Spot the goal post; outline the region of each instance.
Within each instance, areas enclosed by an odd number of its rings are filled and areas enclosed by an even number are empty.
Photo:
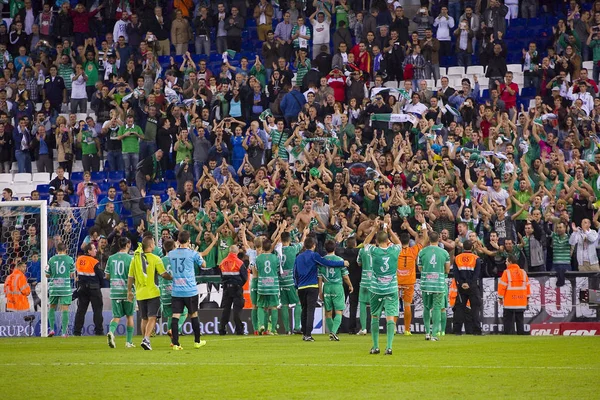
[[[44,200],[26,200],[22,201],[0,201],[0,288],[0,336],[36,336],[47,337],[50,329],[48,322],[49,313],[48,280],[44,272],[50,257],[56,253],[56,245],[61,242],[66,246],[67,254],[75,259],[81,243],[81,234],[87,223],[88,209],[75,207],[52,207]],[[15,294],[14,284],[16,273],[12,275],[18,265],[26,265],[25,274],[30,291],[30,295]],[[19,304],[12,302],[9,310],[9,295],[11,299],[20,298]],[[70,306],[70,313],[74,312],[74,308]]]

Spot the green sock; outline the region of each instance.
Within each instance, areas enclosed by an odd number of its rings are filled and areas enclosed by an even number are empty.
[[[126,331],[126,342],[128,343],[132,343],[133,335],[134,331],[134,327],[131,327],[127,326]]]
[[[387,347],[385,348],[392,349],[392,345],[394,336],[396,330],[396,326],[394,321],[392,320],[388,320],[387,323],[387,332],[386,330],[387,338]]]
[[[367,309],[367,303],[361,302],[360,303],[360,317],[359,315],[360,320],[361,330],[366,330],[367,328],[367,316],[368,318]]]
[[[300,331],[301,329],[301,318],[302,308],[300,304],[296,304],[296,305],[293,311],[294,313],[294,325],[293,329],[296,330]]]
[[[284,327],[284,329],[286,333],[290,331],[290,323],[289,310],[287,305],[282,305],[281,311],[282,313],[281,315]]]
[[[272,323],[271,331],[275,333],[277,332],[278,326],[278,309],[276,308],[271,310],[271,325]]]
[[[54,330],[55,320],[55,310],[53,309],[49,309],[49,316],[48,314],[49,324],[50,330]]]
[[[168,317],[167,320],[167,330],[170,330],[171,328],[172,317]]]
[[[118,325],[118,322],[112,321],[111,320],[109,328],[109,333],[110,331],[113,335],[115,333]]]
[[[67,334],[69,321],[69,311],[67,310],[63,310],[62,313],[62,329],[61,331],[63,335],[66,334]]]
[[[326,324],[328,332],[333,332],[333,319],[331,318],[327,318],[326,316]]]
[[[441,309],[436,307],[435,306],[432,312],[433,326],[433,335],[437,335],[440,331],[441,323]]]
[[[447,313],[446,309],[442,309],[441,312],[441,328],[440,332],[445,333],[447,324]]]
[[[373,342],[373,348],[379,348],[379,319],[377,318],[372,318],[371,321],[371,334]]]
[[[251,320],[253,327],[254,331],[258,331],[259,326],[258,317],[258,311],[256,308],[252,308],[251,313]]]
[[[182,332],[182,328],[186,321],[188,314],[188,310],[185,306],[183,311],[184,311],[181,315],[179,319],[178,328],[180,335]]]
[[[264,328],[268,327],[267,326],[268,320],[268,315],[263,308],[259,308],[257,311],[257,320],[259,328],[265,327]]]
[[[336,334],[337,334],[338,331],[342,321],[342,315],[337,313],[334,316],[333,321],[332,332]]]
[[[425,333],[427,334],[431,334],[431,309],[424,307],[423,316],[424,323],[425,329]]]

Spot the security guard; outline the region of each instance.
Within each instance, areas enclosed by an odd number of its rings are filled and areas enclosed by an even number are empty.
[[[104,335],[103,330],[103,317],[102,313],[103,307],[103,302],[101,288],[104,273],[99,267],[100,264],[96,258],[97,250],[95,244],[89,243],[84,248],[84,255],[78,257],[76,261],[78,307],[76,313],[73,331],[74,336],[81,336],[86,312],[90,303],[92,303],[93,317],[95,328],[95,335]]]
[[[473,321],[473,335],[482,335],[481,318],[480,312],[482,303],[482,295],[479,283],[481,275],[482,261],[478,256],[472,253],[473,243],[468,240],[463,243],[463,253],[455,257],[454,263],[453,274],[457,282],[458,295],[455,307],[454,323],[453,328],[454,334],[460,335],[462,332],[462,326],[465,321],[465,316],[467,312],[467,301],[471,306],[471,313]]]
[[[499,304],[503,306],[503,322],[505,334],[514,334],[515,322],[517,334],[521,335],[525,334],[524,327],[524,312],[527,307],[529,298],[531,291],[528,276],[525,270],[521,269],[517,263],[519,259],[513,255],[509,255],[507,262],[507,268],[504,272],[498,283],[498,298]]]
[[[19,262],[12,272],[7,278],[4,286],[4,290],[7,302],[6,307],[6,311],[11,312],[28,311],[30,308],[28,297],[31,293],[30,285],[27,283],[27,279],[25,273],[27,267],[25,262]]]
[[[219,327],[219,335],[226,335],[226,328],[229,320],[232,304],[233,306],[233,319],[235,323],[235,331],[237,335],[244,335],[244,328],[240,316],[241,311],[244,306],[243,287],[248,278],[248,271],[243,262],[238,257],[239,250],[238,246],[234,245],[230,247],[228,256],[223,259],[219,267],[222,274],[222,282],[224,289],[221,307],[224,308]]]
[[[456,316],[456,301],[461,299],[458,296],[458,292],[456,280],[453,277],[449,288],[449,296],[448,303],[452,310]],[[465,332],[468,334],[472,334],[473,331],[472,326],[472,318],[471,314],[470,303],[467,301],[465,309],[466,311],[463,318],[464,322]],[[462,330],[462,325],[457,327],[456,326],[456,331],[461,332]]]

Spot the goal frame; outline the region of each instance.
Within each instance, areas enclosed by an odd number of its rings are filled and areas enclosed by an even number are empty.
[[[48,281],[44,271],[48,262],[48,203],[44,200],[28,200],[26,201],[6,201],[0,202],[0,208],[7,207],[39,207],[40,211],[40,259],[41,277],[39,297],[41,301],[40,320],[40,337],[48,337]]]

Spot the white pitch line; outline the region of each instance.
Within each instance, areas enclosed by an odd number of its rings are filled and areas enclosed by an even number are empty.
[[[212,363],[202,362],[198,363],[184,362],[110,362],[104,363],[100,362],[56,362],[52,363],[0,363],[0,367],[23,366],[200,366],[232,366],[255,367],[314,367],[318,368],[337,367],[341,368],[354,367],[364,368],[383,367],[387,368],[391,365],[395,367],[408,368],[426,368],[449,369],[482,369],[499,370],[508,369],[513,370],[517,369],[528,370],[570,370],[593,371],[600,370],[600,367],[553,366],[517,366],[479,365],[434,365],[394,364],[337,364],[295,363],[271,363],[265,364],[234,362],[226,362]]]

